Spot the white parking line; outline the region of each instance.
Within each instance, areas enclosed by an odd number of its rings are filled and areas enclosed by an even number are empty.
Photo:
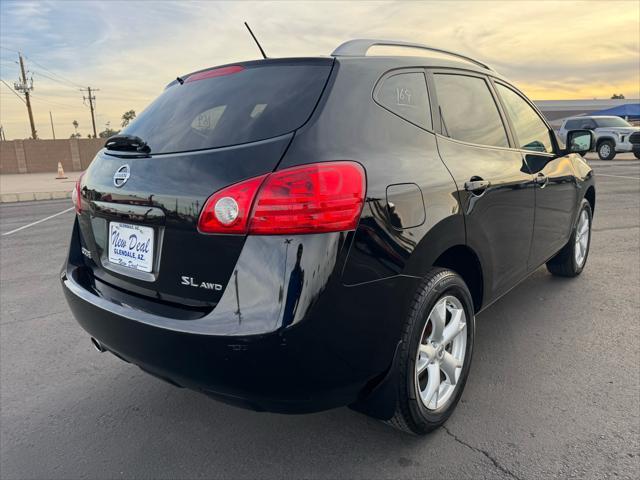
[[[596,173],[596,177],[601,176],[605,177],[622,178],[629,179],[640,180],[640,177],[627,176],[615,175],[604,174]]]
[[[2,236],[7,236],[30,227],[41,223],[70,211],[74,209],[74,207],[69,208],[55,214],[51,215],[47,217],[26,225],[2,234]]]

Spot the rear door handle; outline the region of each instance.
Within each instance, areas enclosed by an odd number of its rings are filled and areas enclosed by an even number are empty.
[[[473,193],[477,195],[481,194],[491,185],[490,181],[484,180],[479,177],[473,176],[469,181],[465,182],[464,186],[465,190]]]
[[[541,186],[541,188],[544,188],[548,183],[548,177],[542,173],[538,173],[535,179],[535,183]]]

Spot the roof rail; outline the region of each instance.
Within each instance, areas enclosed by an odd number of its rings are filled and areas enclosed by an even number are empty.
[[[400,41],[373,39],[354,39],[343,43],[334,50],[331,55],[335,57],[344,56],[366,56],[367,51],[374,46],[388,46],[412,48],[427,50],[457,57],[465,60],[486,69],[494,71],[491,67],[484,63],[464,55],[454,52],[421,44]]]

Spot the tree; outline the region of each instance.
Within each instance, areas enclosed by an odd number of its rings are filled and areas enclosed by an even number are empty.
[[[78,135],[77,129],[78,129],[79,124],[76,119],[72,123],[73,127],[74,125],[75,133],[76,138]]]
[[[611,97],[611,99],[625,99],[625,96],[622,94],[618,94],[614,93]]]
[[[101,132],[97,135],[101,138],[108,138],[118,134],[121,130],[113,130],[108,126]]]
[[[129,110],[123,114],[121,118],[122,120],[121,125],[123,128],[128,126],[128,125],[136,116],[136,114],[134,110]]]
[[[79,133],[72,133],[70,136],[70,138],[81,138],[81,134]]]

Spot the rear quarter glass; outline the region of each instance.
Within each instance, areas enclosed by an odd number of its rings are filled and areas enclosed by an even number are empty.
[[[374,96],[376,102],[384,108],[406,120],[416,125],[426,129],[432,129],[426,79],[423,72],[401,72],[390,75],[383,79],[377,87]]]
[[[329,59],[306,59],[295,61],[266,61],[250,62],[207,70],[184,76],[184,83],[172,82],[158,98],[130,125],[121,134],[136,135],[146,141],[153,153],[170,153],[215,148],[257,141],[281,135],[295,130],[305,123],[313,111],[321,95],[330,73],[333,61]],[[218,69],[222,74],[216,76]]]

